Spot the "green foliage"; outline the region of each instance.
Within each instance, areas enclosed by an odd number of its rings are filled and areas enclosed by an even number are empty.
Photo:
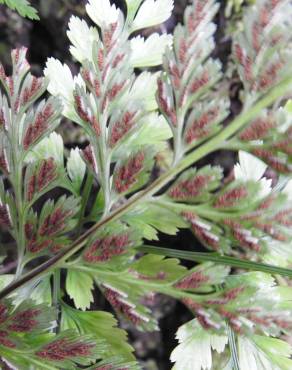
[[[165,280],[171,283],[179,278],[187,270],[182,266],[180,265],[178,259],[170,259],[172,258],[165,259],[161,256],[148,254],[138,260],[132,265],[132,269],[137,272],[139,276],[144,276],[145,279],[150,278],[154,279],[158,277],[161,273],[164,279],[160,282],[163,283]]]
[[[226,17],[230,17],[233,12],[236,13],[238,13],[243,10],[242,9],[245,2],[246,1],[242,0],[228,0],[227,3],[225,10],[225,13]],[[252,4],[254,3],[254,0],[249,0],[245,3]]]
[[[211,350],[215,350],[219,353],[223,352],[228,341],[227,336],[221,335],[211,334],[202,329],[199,323],[195,319],[180,327],[177,333],[177,338],[180,343],[171,354],[171,360],[176,363],[172,370],[181,370],[179,369],[189,370],[212,369],[212,357]]]
[[[157,294],[164,294],[180,300],[196,317],[177,331],[179,346],[171,353],[175,370],[211,369],[217,355],[223,353],[220,368],[285,369],[291,367],[290,347],[281,337],[291,334],[291,287],[283,276],[291,276],[291,172],[291,106],[282,104],[291,91],[291,38],[292,10],[289,1],[258,0],[252,8],[246,8],[243,19],[244,29],[233,36],[232,53],[233,70],[241,82],[242,113],[228,124],[230,105],[226,84],[229,80],[219,61],[214,58],[216,25],[212,22],[220,6],[215,0],[194,0],[185,10],[184,23],[176,26],[173,35],[152,33],[146,38],[136,34],[137,30],[159,25],[170,17],[173,6],[172,0],[126,0],[127,14],[107,0],[89,0],[85,10],[95,25],[89,27],[85,21],[73,16],[69,23],[68,36],[71,42],[70,53],[80,65],[78,76],[73,76],[68,66],[53,58],[48,59],[44,79],[31,76],[23,47],[12,52],[13,72],[9,77],[0,64],[0,80],[3,88],[0,97],[0,168],[4,180],[0,180],[0,226],[17,253],[16,273],[2,276],[0,355],[3,361],[23,369],[72,369],[87,366],[91,369],[140,369],[125,332],[118,328],[112,314],[94,310],[97,299],[107,300],[120,320],[143,331],[158,331],[158,321],[148,302]],[[194,248],[198,242],[208,251],[199,253],[144,245],[145,240],[159,240],[159,232],[174,236],[182,227],[192,231]],[[88,141],[85,147],[72,149],[67,159],[62,138],[55,131],[62,115],[81,126]],[[216,150],[234,150],[239,156],[239,161],[228,178],[221,167],[201,164],[200,160]],[[199,263],[188,268],[180,265],[180,258]],[[21,335],[11,329],[10,322],[23,325]],[[273,181],[267,178],[267,168],[280,175]],[[39,102],[46,88],[52,96]],[[16,320],[15,315],[23,310],[30,310]],[[159,72],[143,69],[154,66],[160,68]]]
[[[26,17],[32,20],[39,20],[39,16],[37,14],[37,10],[33,7],[30,4],[27,0],[0,0],[0,4],[4,4],[6,5],[13,10],[16,10],[22,17]]]
[[[71,329],[75,329],[81,334],[89,334],[94,333],[97,343],[103,343],[104,349],[98,355],[104,360],[108,360],[115,357],[119,357],[124,361],[133,361],[134,357],[132,353],[133,349],[127,342],[127,335],[124,330],[117,328],[117,322],[110,313],[101,311],[91,311],[83,312],[70,308],[64,304],[63,306],[61,326],[63,330]]]
[[[247,365],[250,369],[252,365],[256,369],[276,369],[287,370],[291,368],[292,362],[290,358],[292,349],[289,344],[281,340],[270,337],[255,335],[252,339],[243,337],[238,339],[239,353],[239,363],[241,368],[245,368]]]
[[[73,300],[76,308],[81,308],[82,310],[86,310],[86,308],[90,308],[90,304],[93,300],[92,292],[93,286],[93,280],[90,275],[84,272],[78,272],[73,270],[69,270],[66,279],[66,290],[68,294]]]
[[[9,364],[22,368],[29,368],[32,366],[36,369],[57,369],[59,368],[74,369],[77,364],[87,365],[91,362],[90,358],[96,358],[96,354],[97,348],[91,336],[77,336],[77,331],[64,331],[59,335],[54,335],[52,330],[56,325],[56,312],[54,308],[49,308],[44,305],[37,305],[32,301],[25,300],[16,308],[12,306],[7,302],[1,304],[1,354]],[[49,329],[52,333],[46,333]]]

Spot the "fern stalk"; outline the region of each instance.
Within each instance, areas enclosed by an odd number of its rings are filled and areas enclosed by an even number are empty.
[[[279,267],[271,265],[238,259],[233,257],[225,256],[221,256],[215,253],[191,252],[187,251],[175,250],[166,248],[150,246],[142,246],[137,249],[141,251],[170,257],[179,258],[191,261],[198,262],[212,262],[237,268],[242,269],[255,271],[259,271],[267,273],[289,277],[292,277],[292,270],[288,268]]]
[[[246,113],[237,117],[219,134],[189,154],[171,169],[163,174],[146,189],[134,196],[126,203],[121,207],[112,212],[107,216],[90,228],[66,249],[61,252],[39,266],[33,269],[22,277],[5,288],[0,293],[0,299],[6,297],[15,290],[32,280],[41,276],[49,270],[57,266],[81,249],[86,243],[90,236],[103,226],[110,222],[119,218],[127,212],[132,209],[143,200],[149,199],[179,173],[202,158],[221,147],[225,148],[225,141],[227,140],[252,119],[258,115],[261,110],[270,105],[281,96],[282,96],[291,88],[292,78],[289,78],[278,85],[257,103]],[[291,272],[282,272],[282,275],[292,276]],[[279,268],[278,273],[283,270]],[[209,262],[213,259],[210,257]],[[230,259],[229,264],[233,261]]]

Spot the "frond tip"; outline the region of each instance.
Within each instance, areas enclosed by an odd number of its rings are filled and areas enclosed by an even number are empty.
[[[10,8],[17,11],[22,17],[26,17],[32,20],[39,20],[39,17],[37,11],[34,7],[32,7],[29,1],[25,0],[0,0],[0,4],[5,4]]]

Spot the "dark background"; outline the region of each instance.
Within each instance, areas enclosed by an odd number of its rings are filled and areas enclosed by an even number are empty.
[[[7,69],[10,65],[10,49],[24,45],[29,48],[28,57],[34,74],[41,75],[47,58],[52,56],[68,64],[74,73],[78,72],[78,67],[72,60],[69,51],[69,42],[66,35],[67,26],[70,16],[74,14],[84,18],[91,23],[85,13],[85,6],[86,0],[41,0],[32,2],[39,12],[40,21],[32,21],[21,18],[17,13],[0,4],[0,60]],[[162,296],[157,296],[154,301],[149,303],[153,310],[155,316],[159,318],[161,331],[154,333],[141,333],[124,323],[120,323],[128,331],[131,344],[135,347],[137,356],[143,363],[146,370],[167,370],[171,368],[169,361],[170,352],[176,346],[175,333],[178,327],[192,318],[191,313],[181,304],[170,298]],[[216,19],[218,28],[216,33],[217,45],[214,55],[220,58],[225,67],[230,53],[230,42],[225,33],[227,25],[224,16],[225,1],[222,1],[220,11]],[[179,248],[187,250],[199,250],[203,249],[189,232],[180,232],[176,237],[169,237],[161,234],[160,245],[170,248]],[[64,121],[60,129],[67,148],[78,145],[84,145],[86,138],[82,137],[82,132],[75,126],[74,131],[70,130],[71,122]],[[176,0],[173,16],[163,27],[170,33],[177,23],[182,21],[182,14],[186,4],[185,0],[180,1]],[[216,153],[206,160],[215,164],[220,164],[224,167],[227,175],[235,159],[230,153]],[[230,81],[230,92],[232,100],[232,109],[233,113],[237,112],[239,107],[236,95],[237,86]],[[110,309],[101,297],[97,295],[97,309]],[[116,1],[117,5],[124,7],[120,1]]]

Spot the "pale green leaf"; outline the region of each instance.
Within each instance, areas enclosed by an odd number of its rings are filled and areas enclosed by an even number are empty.
[[[145,111],[152,111],[157,109],[157,104],[155,95],[157,90],[157,83],[158,73],[152,73],[145,71],[138,76],[135,80],[131,88],[121,99],[121,105],[126,104],[130,101],[137,102],[137,106],[142,106]]]
[[[35,286],[30,294],[31,299],[35,301],[38,304],[44,303],[49,305],[50,307],[52,303],[51,285],[50,280],[50,276],[46,277],[43,277],[39,283]]]
[[[166,46],[171,46],[172,42],[172,36],[167,34],[158,35],[160,34],[155,33],[149,37],[145,40],[142,36],[138,36],[132,39],[131,40],[131,46],[132,52],[130,60],[133,67],[145,67],[156,66],[162,64],[162,58],[165,51]]]
[[[66,284],[66,290],[68,294],[73,300],[76,307],[81,309],[85,310],[90,307],[90,303],[93,302],[93,297],[92,293],[93,285],[93,280],[90,274],[74,270],[68,269],[67,273]]]
[[[163,256],[148,254],[138,259],[133,265],[132,263],[131,268],[144,276],[152,278],[152,279],[157,277],[159,281],[159,274],[162,274],[163,278],[161,279],[161,283],[170,282],[180,278],[187,272],[186,268],[180,265],[180,261],[178,259],[170,258],[165,258]]]
[[[63,64],[58,60],[54,58],[49,58],[46,63],[46,67],[44,70],[44,74],[49,80],[48,90],[51,94],[55,96],[60,94],[62,98],[69,103],[72,102],[73,97],[74,83],[73,77],[71,72],[69,68],[66,64]]]
[[[292,100],[290,99],[289,99],[286,104],[285,107],[286,111],[291,114],[292,114]]]
[[[78,123],[80,120],[75,112],[74,107],[74,100],[73,93],[75,85],[84,86],[84,83],[80,75],[73,78],[72,74],[69,68],[66,64],[63,64],[58,60],[54,58],[49,58],[46,63],[46,67],[44,70],[44,75],[48,78],[49,82],[48,87],[48,91],[54,96],[60,96],[63,104],[63,115],[68,118]]]
[[[180,344],[175,348],[171,354],[171,361],[175,363],[173,370],[202,370],[200,369],[208,370],[212,368],[212,349],[219,353],[223,352],[228,341],[227,336],[213,334],[207,331],[200,326],[196,319],[195,319],[181,326],[178,330],[176,336]]]
[[[49,136],[45,138],[38,144],[27,154],[26,159],[27,163],[37,161],[43,159],[54,158],[55,161],[61,165],[63,165],[64,157],[64,145],[63,141],[62,136],[54,132]]]
[[[153,112],[142,118],[138,123],[138,126],[140,126],[135,134],[130,136],[125,142],[122,146],[118,147],[114,154],[114,158],[119,158],[127,153],[129,155],[135,150],[137,150],[143,146],[149,145],[149,143],[159,150],[164,150],[167,144],[166,141],[172,137],[172,132],[164,117]]]
[[[279,339],[268,337],[255,335],[251,338],[243,337],[238,337],[238,345],[239,363],[241,369],[258,370],[290,370],[292,367],[292,360],[288,358],[291,356],[292,349],[289,344]]]
[[[113,4],[112,6],[109,0],[89,0],[88,4],[86,6],[86,10],[90,18],[99,26],[107,26],[113,23],[117,22],[118,18],[121,13],[120,10]]]
[[[124,218],[128,223],[134,227],[139,227],[139,228],[143,234],[143,237],[149,240],[155,240],[158,238],[156,237],[158,230],[169,235],[175,235],[178,231],[179,227],[180,228],[186,227],[186,224],[181,217],[174,212],[172,212],[165,208],[163,208],[158,204],[153,203],[148,205],[142,204],[133,211],[128,213]]]
[[[80,155],[80,150],[77,148],[70,150],[70,155],[67,162],[67,168],[68,174],[73,184],[74,188],[78,191],[80,188],[82,184],[85,175],[86,169],[86,165]]]
[[[68,37],[72,44],[70,47],[70,51],[72,55],[75,59],[81,63],[86,60],[92,61],[92,53],[94,41],[98,41],[99,37],[97,30],[93,27],[89,27],[85,21],[75,16],[71,16],[70,20],[68,25],[69,29],[67,32]]]
[[[139,7],[143,0],[126,0],[127,8],[127,18],[131,20],[133,19]]]
[[[243,151],[239,151],[239,163],[236,165],[234,170],[236,179],[248,180],[252,180],[256,181],[262,178],[267,168],[267,165],[262,161],[253,155],[249,153]]]
[[[14,275],[12,274],[4,274],[0,276],[0,290],[2,290],[3,289],[13,281]]]
[[[166,21],[171,15],[173,7],[173,0],[145,0],[140,7],[134,20],[132,26],[132,31],[136,31],[136,30],[154,26],[162,23]]]
[[[256,157],[249,153],[243,151],[239,151],[239,163],[235,165],[234,170],[235,179],[245,181],[251,180],[258,181],[261,186],[259,193],[258,191],[259,198],[267,196],[271,191],[272,180],[262,177],[267,169],[267,165],[262,161]]]

